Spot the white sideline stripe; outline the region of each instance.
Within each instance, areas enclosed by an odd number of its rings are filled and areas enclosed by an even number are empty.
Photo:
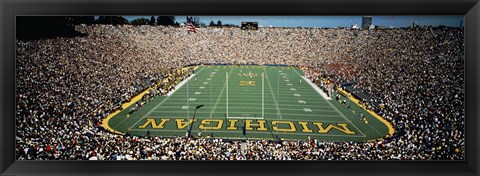
[[[364,137],[366,136],[352,135],[342,135],[328,134],[324,134],[306,133],[293,133],[289,132],[291,133],[285,133],[285,135],[291,135],[310,136],[334,136],[353,137]],[[132,129],[129,131],[158,131],[177,132],[185,132],[185,130],[184,129],[178,130],[174,130],[156,129]],[[237,130],[225,131],[227,130],[214,130],[214,134],[215,132],[224,133],[240,133],[238,132],[242,130],[241,129],[239,126]],[[266,132],[251,131],[249,129],[247,133],[266,134],[270,134],[272,133],[268,131]],[[195,129],[194,129],[191,131],[199,131]],[[230,138],[228,137],[223,137],[226,138]],[[221,137],[217,137],[215,138],[219,138]]]
[[[265,119],[262,117],[227,117],[227,119]]]
[[[327,93],[322,92],[324,91],[322,90],[317,86],[310,81],[310,80],[303,76],[301,76],[304,80],[312,86],[321,96],[327,100],[331,100],[333,99],[329,97],[325,94]]]
[[[313,119],[315,120],[307,119],[280,119],[283,121],[290,121],[299,122],[297,121],[315,122],[334,123],[345,123],[345,121],[325,120]],[[186,117],[176,116],[178,117],[166,116],[151,116],[148,118],[163,119],[187,119]],[[212,116],[214,117],[200,116],[194,118],[197,119],[213,119],[217,120],[220,119],[224,120],[225,118],[226,117]],[[266,120],[276,120],[276,118],[267,118],[269,119],[263,118]],[[258,117],[253,117],[256,118],[260,118]]]
[[[326,99],[329,100],[333,100],[329,97],[320,89],[315,85],[311,82],[310,81],[310,80],[305,77],[300,75],[295,69],[294,71],[300,76],[316,90],[320,94]],[[335,111],[345,119],[345,122],[352,124],[356,129],[359,132],[364,136],[366,135],[352,122],[348,122],[351,121],[343,114],[333,105],[332,105],[330,101],[325,101],[332,107],[333,107]]]
[[[327,118],[344,118],[341,116],[325,115],[317,114],[305,114],[287,113],[282,113],[284,117],[285,116],[291,115],[294,116],[308,116],[318,118],[324,118],[327,116],[329,117]],[[172,113],[176,114],[177,113],[186,114],[186,111],[175,111],[169,110],[167,111],[155,111],[155,113]],[[261,114],[261,112],[247,112],[241,111],[243,112],[234,112],[232,113],[243,114],[241,113],[248,114],[246,113],[253,114]],[[210,114],[210,112],[195,112],[198,114]],[[264,114],[270,115],[275,115],[278,113],[266,113],[266,112]],[[216,112],[213,114],[219,113],[223,114],[226,112]],[[349,120],[343,122],[349,123],[351,122],[347,121]],[[283,120],[283,116],[282,118],[281,120]],[[334,113],[336,112],[331,112]],[[298,110],[297,108],[296,110]]]
[[[316,108],[321,107],[332,107],[329,105],[324,105],[319,103],[315,104],[310,103],[310,104],[306,105],[308,104],[300,105],[296,105],[292,103],[287,103],[289,104],[278,104],[284,107],[292,107],[301,106],[303,107],[308,106]],[[252,105],[252,103],[229,103],[229,105]],[[169,102],[168,105],[181,105],[186,104],[183,102],[173,102],[175,103]],[[264,104],[270,106],[274,106],[277,104]],[[224,105],[227,103],[217,103],[220,105]],[[256,105],[260,106],[260,103],[256,104]],[[295,102],[293,101],[292,101],[290,102]],[[164,106],[162,107],[167,107],[165,106]],[[184,99],[183,101],[185,101]]]
[[[226,89],[227,83],[226,81],[219,95],[218,96],[214,106],[210,113],[210,116],[211,118],[214,113],[220,99],[220,98],[223,94],[225,87]],[[229,75],[228,73],[227,78],[228,80],[228,78],[231,74],[233,70],[233,69],[232,67],[229,71]]]
[[[301,121],[310,122],[316,122],[333,123],[345,123],[344,121],[326,120],[322,120],[314,119],[316,120],[302,119],[280,119],[283,121],[288,121],[299,122],[297,121],[303,122]],[[161,119],[188,119],[185,117],[180,117],[164,116],[166,117],[158,116],[151,116],[148,118]],[[217,120],[220,119],[224,120],[225,118],[226,117],[221,117],[215,116],[211,117],[203,116],[197,116],[196,115],[195,120],[200,119],[213,119]],[[276,118],[267,118],[269,119],[264,119],[267,120],[276,120]],[[255,118],[257,118],[256,116]]]
[[[239,95],[234,95],[236,96],[229,96],[237,100],[248,100],[252,101],[256,99],[253,98],[258,98],[258,96]],[[300,94],[296,95],[295,94],[293,95],[286,95],[284,96],[286,101],[288,102],[288,100],[292,101],[296,99],[297,97],[301,97]],[[207,93],[205,94],[201,94],[195,97],[205,100],[205,101],[210,99],[209,95],[211,95]],[[309,97],[305,96],[307,97],[302,97],[306,100],[318,101],[319,100],[324,100],[323,97]],[[176,97],[172,97],[171,101],[184,100],[185,100],[185,96],[174,96]],[[264,101],[274,101],[271,99],[267,99]],[[261,100],[257,100],[255,101],[259,101]],[[318,102],[318,103],[322,103],[322,102]],[[323,102],[323,103],[327,103],[325,102]],[[214,93],[213,95],[215,95]],[[225,99],[224,97],[223,99]]]
[[[169,96],[168,96],[164,99],[158,104],[153,108],[146,114],[143,116],[131,126],[129,127],[132,128],[134,126],[143,119],[149,115],[161,105],[168,99],[171,97]]]
[[[296,87],[298,88],[295,88],[298,92],[303,93],[315,93],[315,91],[310,91],[312,90],[305,91],[306,88],[302,88]],[[283,93],[289,93],[291,87],[280,87],[281,90],[278,92]],[[177,93],[180,95],[186,95],[186,91],[182,90]],[[217,88],[213,87],[213,91],[219,91],[221,90],[218,86]],[[251,92],[247,93],[244,94],[247,94],[254,93],[258,95],[261,95],[261,93]],[[255,90],[260,91],[261,89],[262,88],[256,89],[254,87],[250,87],[254,89],[251,90]],[[240,89],[242,87],[233,87],[236,89]],[[238,92],[238,94],[242,94],[242,92]],[[307,88],[310,89],[310,88],[311,87]]]
[[[336,113],[336,111],[328,110],[316,109],[314,110],[310,110],[311,112],[315,111],[316,112],[325,112]],[[234,107],[232,108],[237,109],[248,108],[248,110],[259,109],[261,110],[261,108],[253,107]],[[291,108],[282,108],[282,110],[289,111],[298,111],[298,108],[293,109]],[[173,111],[167,109],[165,110],[158,110],[152,112],[171,112]],[[177,108],[180,106],[161,106],[163,107],[172,109],[173,108]],[[210,107],[203,107],[202,110],[213,109]],[[277,108],[265,108],[264,109],[274,110]],[[186,109],[186,106],[182,106],[182,109]],[[301,106],[296,106],[299,107],[305,107],[305,105]],[[190,109],[196,108],[194,107],[190,107]],[[303,108],[306,109],[311,109],[309,108]],[[311,108],[313,108],[312,106]],[[183,112],[182,110],[181,112]]]
[[[185,79],[177,85],[176,85],[174,90],[173,90],[168,93],[167,92],[167,96],[169,96],[173,94],[175,91],[176,93],[176,90],[180,89],[189,79],[195,76],[202,71],[203,71],[204,67],[200,70],[200,71],[195,74],[193,74],[189,77],[186,79]]]

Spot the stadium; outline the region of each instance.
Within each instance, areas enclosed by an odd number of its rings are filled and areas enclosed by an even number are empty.
[[[73,27],[86,36],[49,38],[36,40],[17,40],[17,88],[17,128],[16,155],[18,160],[464,160],[464,57],[463,28],[421,28],[365,29],[260,27],[254,29],[228,26],[200,27],[194,25],[180,26],[146,25],[78,24]]]

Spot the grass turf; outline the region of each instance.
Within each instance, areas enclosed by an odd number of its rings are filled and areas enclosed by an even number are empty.
[[[294,139],[307,139],[307,138],[332,141],[364,141],[376,139],[386,136],[389,128],[383,123],[352,102],[349,109],[335,99],[329,100],[322,96],[304,79],[302,70],[294,67],[268,66],[199,66],[191,78],[170,96],[160,96],[153,99],[133,114],[126,116],[130,107],[117,114],[108,121],[108,126],[112,129],[123,133],[128,132],[134,135],[146,135],[148,130],[150,135],[163,136],[185,136],[188,130],[192,129],[191,135],[197,137],[199,130],[203,137],[208,136],[219,138],[254,138],[273,139],[277,138]],[[360,112],[366,116],[368,123],[364,123],[359,117]],[[263,107],[262,109],[262,87],[263,87]],[[262,85],[262,73],[265,78]],[[244,134],[243,127],[247,127]],[[228,90],[228,104],[227,101],[227,88]],[[347,98],[342,96],[342,100]]]

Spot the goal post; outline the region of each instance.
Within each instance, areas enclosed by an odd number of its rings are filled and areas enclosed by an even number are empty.
[[[264,97],[265,99],[264,92],[265,84],[264,86],[265,79],[265,75],[264,73],[260,74],[262,84],[261,87],[261,116],[259,117],[255,116],[230,116],[231,110],[228,108],[230,108],[229,103],[230,102],[229,95],[230,91],[229,86],[229,74],[230,73],[226,72],[226,114],[226,118],[229,119],[264,119],[265,110],[264,106],[265,104]]]

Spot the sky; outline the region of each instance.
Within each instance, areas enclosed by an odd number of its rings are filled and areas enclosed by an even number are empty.
[[[275,27],[350,27],[355,24],[361,27],[362,20],[362,16],[194,16],[199,18],[200,21],[208,25],[212,20],[216,23],[219,19],[224,24],[229,24],[240,25],[242,21],[252,22],[256,21],[261,26],[266,27],[271,25]],[[421,26],[426,25],[426,26],[430,25],[435,26],[443,25],[452,27],[464,26],[463,23],[464,16],[372,16],[372,24],[377,26],[394,27],[406,27],[410,26],[415,22],[416,24]],[[130,21],[137,18],[143,18],[150,19],[151,16],[123,16]],[[186,21],[186,16],[175,16],[177,22],[181,23]]]

